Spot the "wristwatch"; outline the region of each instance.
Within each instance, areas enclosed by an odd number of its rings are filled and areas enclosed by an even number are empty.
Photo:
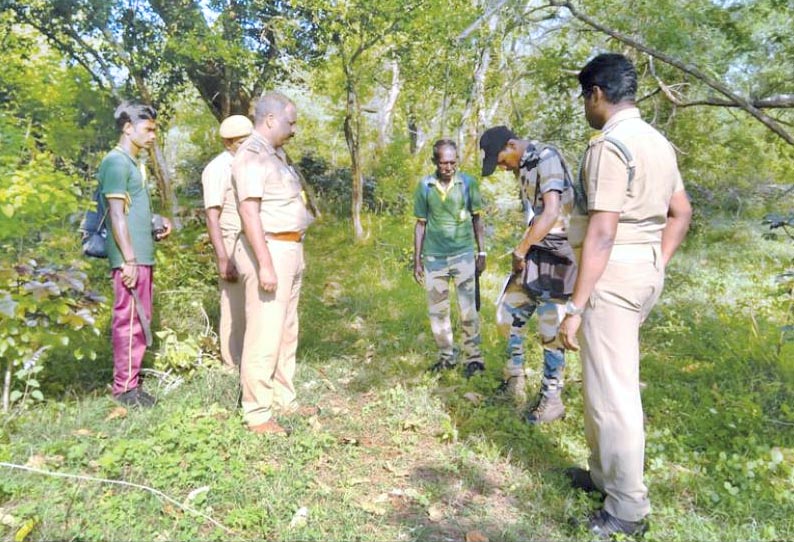
[[[565,312],[567,315],[576,316],[583,314],[584,308],[582,307],[578,307],[574,304],[572,300],[568,300],[565,306]]]

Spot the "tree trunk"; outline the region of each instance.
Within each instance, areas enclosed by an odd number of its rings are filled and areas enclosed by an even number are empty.
[[[8,411],[10,406],[10,402],[11,380],[13,368],[13,361],[10,359],[6,359],[6,366],[4,376],[3,392],[2,403],[4,412]]]
[[[407,128],[408,129],[409,145],[409,151],[411,155],[416,155],[418,148],[418,130],[415,114],[412,107],[410,112],[409,112]]]
[[[395,60],[389,62],[391,68],[392,76],[392,81],[390,86],[386,103],[382,109],[380,114],[379,125],[379,138],[378,142],[380,147],[384,147],[388,144],[390,140],[392,120],[394,115],[394,109],[402,87],[402,81],[400,77],[399,63]]]
[[[488,27],[487,34],[482,37],[482,44],[478,62],[473,75],[473,83],[471,105],[473,110],[468,132],[465,137],[468,141],[460,140],[461,155],[465,158],[468,154],[467,142],[473,140],[475,148],[478,135],[486,126],[489,121],[486,103],[486,92],[485,85],[492,58],[490,37],[494,34],[499,20],[498,9],[493,9],[488,19]]]
[[[358,101],[352,81],[348,81],[346,112],[344,123],[344,131],[346,143],[350,154],[352,179],[352,204],[351,212],[355,239],[360,240],[364,238],[364,232],[361,220],[361,213],[363,201],[363,175],[360,162],[360,113],[358,109]]]
[[[156,179],[161,201],[162,208],[170,211],[173,226],[175,230],[180,230],[182,227],[181,221],[178,214],[179,210],[178,202],[174,192],[171,176],[166,159],[159,144],[155,140],[155,144],[149,149],[149,156],[152,161],[152,167]]]

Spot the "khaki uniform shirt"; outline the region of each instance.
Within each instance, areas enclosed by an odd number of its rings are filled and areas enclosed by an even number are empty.
[[[628,244],[660,244],[662,232],[666,224],[669,203],[674,192],[685,190],[677,164],[675,152],[669,141],[658,131],[641,119],[638,108],[628,108],[620,111],[611,117],[600,133],[591,139],[584,158],[581,181],[586,195],[587,211],[604,211],[620,213],[615,245]],[[587,228],[588,216],[575,209],[568,238],[574,248],[581,247]],[[623,154],[611,143],[605,140],[606,135],[623,143],[633,157],[635,168],[634,178],[629,186],[627,164]]]
[[[282,149],[275,150],[261,135],[254,131],[250,137],[246,139],[235,154],[232,164],[232,182],[238,203],[250,198],[261,199],[260,212],[260,220],[265,233],[305,232],[313,219],[306,205],[306,201],[298,175],[287,162],[286,155]]]
[[[202,177],[204,204],[205,209],[216,207],[222,208],[219,221],[220,229],[225,233],[238,233],[241,229],[241,222],[237,207],[231,180],[231,172],[233,156],[230,152],[224,151],[212,160],[203,170]]]

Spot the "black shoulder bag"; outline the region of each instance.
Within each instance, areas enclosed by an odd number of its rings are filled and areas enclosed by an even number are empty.
[[[106,223],[107,214],[108,210],[105,205],[99,187],[94,193],[94,199],[96,203],[96,210],[92,210],[86,211],[79,228],[82,235],[82,253],[87,256],[98,258],[107,258],[107,252],[105,242],[108,234]]]

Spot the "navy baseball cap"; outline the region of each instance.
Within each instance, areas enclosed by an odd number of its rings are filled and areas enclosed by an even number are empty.
[[[482,177],[490,176],[496,169],[498,155],[505,147],[510,139],[519,139],[510,129],[503,125],[499,125],[488,129],[482,135],[479,141],[479,147],[484,151],[484,155],[482,167]]]

